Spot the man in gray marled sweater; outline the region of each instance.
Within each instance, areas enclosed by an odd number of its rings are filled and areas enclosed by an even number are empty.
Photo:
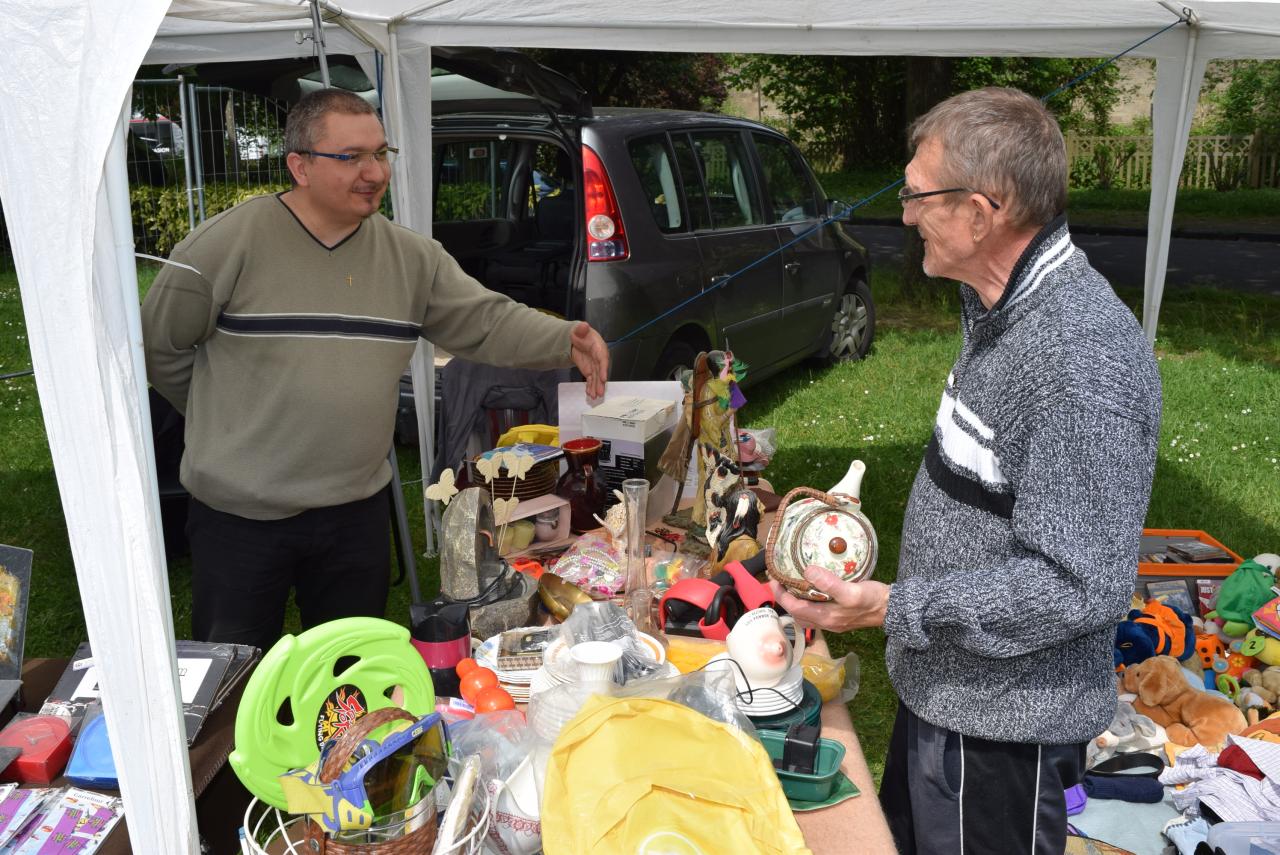
[[[1072,242],[1064,218],[1067,170],[1064,144],[1056,122],[1038,101],[1015,90],[991,88],[958,95],[935,107],[912,128],[913,159],[906,169],[903,222],[917,227],[925,244],[924,272],[961,281],[963,345],[943,391],[937,419],[906,508],[897,581],[845,583],[812,567],[806,577],[834,601],[816,605],[782,594],[780,603],[799,618],[836,630],[883,625],[888,669],[900,701],[880,798],[901,851],[924,853],[1061,853],[1067,827],[1063,790],[1077,783],[1084,769],[1084,743],[1107,728],[1116,704],[1111,652],[1116,623],[1124,617],[1134,588],[1138,547],[1154,471],[1161,405],[1160,380],[1152,351],[1133,315]]]

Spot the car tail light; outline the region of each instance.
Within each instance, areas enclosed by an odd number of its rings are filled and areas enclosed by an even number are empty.
[[[583,179],[588,260],[594,262],[626,259],[629,254],[624,228],[616,198],[607,173],[598,155],[590,147],[583,145]]]

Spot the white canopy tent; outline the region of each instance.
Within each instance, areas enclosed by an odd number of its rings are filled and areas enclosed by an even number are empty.
[[[267,59],[310,55],[310,6],[303,0],[50,0],[38,3],[0,0],[0,130],[0,193],[14,251],[35,372],[88,626],[102,680],[104,703],[136,852],[197,852],[193,802],[173,656],[174,643],[149,428],[123,146],[130,83],[139,64]],[[1145,43],[1130,55],[1157,59],[1153,175],[1143,321],[1154,339],[1163,286],[1173,205],[1189,127],[1206,65],[1213,58],[1280,58],[1280,2],[1193,0],[1191,13],[1151,0],[970,0],[865,0],[856,4],[823,0],[702,0],[644,0],[610,7],[604,22],[598,5],[575,0],[546,0],[522,5],[485,0],[352,0],[343,6],[323,2],[328,53],[353,53],[370,69],[375,49],[386,58],[384,109],[392,141],[406,146],[393,182],[399,221],[429,231],[430,48],[447,45],[842,54],[1108,56],[1125,50],[1185,14],[1190,20]],[[420,352],[415,385],[419,402],[431,402],[429,360]],[[425,448],[432,422],[420,411]]]

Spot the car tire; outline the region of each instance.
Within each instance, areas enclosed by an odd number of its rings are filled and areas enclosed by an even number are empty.
[[[862,279],[854,279],[847,290],[837,298],[836,308],[832,318],[829,337],[823,355],[824,359],[832,364],[862,359],[870,349],[875,332],[875,307],[869,287]]]
[[[683,369],[692,370],[697,354],[693,346],[683,341],[676,340],[669,342],[656,363],[652,376],[659,380],[668,380],[679,379],[678,372]]]

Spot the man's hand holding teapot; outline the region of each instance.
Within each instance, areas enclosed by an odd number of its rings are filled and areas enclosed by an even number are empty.
[[[840,632],[861,628],[883,626],[891,586],[877,581],[848,582],[824,568],[811,565],[804,569],[804,578],[815,588],[831,597],[832,602],[816,602],[796,597],[774,580],[770,583],[778,604],[799,621],[831,631]]]

